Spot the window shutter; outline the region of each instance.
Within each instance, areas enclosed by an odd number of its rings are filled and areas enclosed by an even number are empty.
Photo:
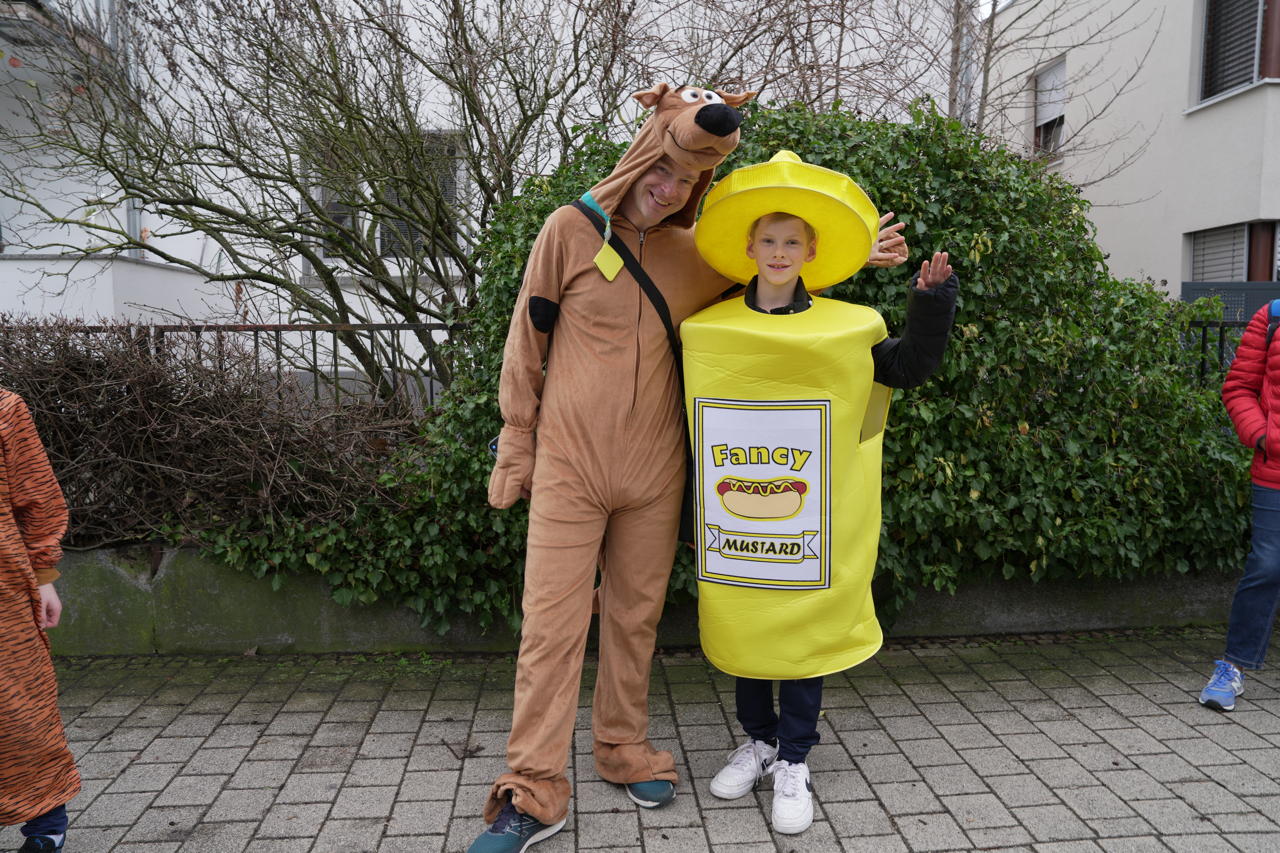
[[[460,154],[457,135],[453,132],[437,132],[429,135],[427,149],[428,162],[435,177],[443,200],[446,204],[453,205],[457,204],[457,175]]]
[[[1193,233],[1192,281],[1200,282],[1245,281],[1247,249],[1247,225],[1241,224]]]
[[[421,252],[423,245],[422,233],[403,218],[385,217],[379,223],[382,256],[403,258]],[[404,201],[396,189],[388,187],[382,191],[389,205],[402,206]]]
[[[353,206],[345,201],[341,200],[337,191],[329,187],[321,186],[320,191],[320,198],[322,206],[326,213],[338,227],[347,228],[352,224]]]
[[[1257,63],[1258,26],[1262,0],[1206,0],[1204,59],[1202,78],[1202,100],[1254,81]]]
[[[1035,122],[1037,127],[1064,115],[1066,98],[1066,62],[1063,58],[1043,70],[1036,76],[1036,113]]]

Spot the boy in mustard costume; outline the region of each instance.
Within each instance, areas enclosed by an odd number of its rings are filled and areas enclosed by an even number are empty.
[[[637,282],[606,246],[596,223],[625,244],[660,290],[675,325],[735,285],[700,259],[691,230],[697,208],[717,166],[738,145],[739,107],[754,96],[661,84],[632,97],[653,111],[613,171],[579,199],[595,220],[571,205],[559,208],[550,215],[532,249],[506,343],[498,397],[504,421],[489,487],[490,505],[505,509],[524,496],[531,499],[522,606],[523,617],[506,772],[493,783],[483,813],[490,826],[471,846],[471,853],[509,853],[548,838],[564,825],[571,791],[565,772],[572,741],[583,658],[592,612],[599,613],[599,663],[592,705],[593,753],[600,777],[625,786],[629,797],[642,807],[662,806],[674,797],[677,774],[671,753],[654,749],[647,737],[649,676],[656,635],[674,555],[685,474],[685,436],[676,366],[663,322]],[[876,264],[891,266],[906,259],[896,228],[885,229]]]
[[[700,627],[707,658],[736,678],[736,715],[748,737],[710,783],[713,795],[732,800],[748,793],[766,772],[773,775],[772,826],[780,834],[800,833],[812,823],[812,796],[806,755],[817,742],[823,675],[852,666],[874,653],[882,639],[868,590],[879,532],[880,442],[889,389],[917,386],[938,368],[952,327],[958,283],[944,252],[923,261],[908,291],[907,325],[902,338],[887,338],[883,321],[873,309],[809,296],[854,274],[873,247],[877,215],[868,198],[848,177],[800,161],[785,150],[768,163],[745,167],[725,177],[707,199],[696,240],[705,260],[733,279],[750,280],[743,298],[720,303],[688,319],[682,328],[688,407],[698,470]],[[779,680],[779,714],[774,711],[773,680]]]

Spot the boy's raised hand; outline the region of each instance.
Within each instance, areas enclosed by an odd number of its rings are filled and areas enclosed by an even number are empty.
[[[905,237],[900,233],[905,227],[905,223],[900,222],[886,228],[886,224],[896,215],[891,211],[880,217],[879,221],[880,229],[866,265],[876,267],[891,267],[896,266],[906,261],[908,256],[908,250]]]
[[[922,262],[916,286],[920,289],[929,290],[944,282],[952,275],[953,269],[948,263],[949,253],[945,252],[935,252],[931,260],[927,259]]]

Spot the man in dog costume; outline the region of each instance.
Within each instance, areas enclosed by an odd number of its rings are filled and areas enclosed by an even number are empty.
[[[632,96],[653,112],[610,175],[548,218],[532,249],[506,341],[499,393],[503,424],[489,490],[490,505],[505,509],[524,496],[531,499],[522,609],[523,622],[506,772],[493,783],[483,814],[490,827],[473,842],[471,853],[518,851],[557,832],[565,822],[571,789],[564,774],[573,736],[581,671],[591,614],[599,612],[599,662],[592,707],[593,745],[596,771],[643,807],[658,807],[673,799],[677,777],[673,756],[649,744],[647,698],[652,653],[676,545],[687,455],[677,368],[668,330],[734,285],[699,259],[691,231],[697,207],[718,165],[738,144],[741,106],[755,96],[662,84]],[[899,260],[887,247],[901,239],[886,231],[886,265]],[[638,269],[659,296],[646,293],[632,269]]]

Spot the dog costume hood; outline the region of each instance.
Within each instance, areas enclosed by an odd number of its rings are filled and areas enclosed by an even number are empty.
[[[583,196],[583,201],[609,220],[634,184],[665,154],[681,166],[699,172],[700,177],[684,207],[662,221],[683,228],[692,228],[700,202],[714,176],[715,168],[738,146],[741,115],[736,108],[752,100],[756,92],[732,93],[689,86],[673,87],[661,82],[650,89],[634,93],[633,98],[653,111],[611,173]]]

